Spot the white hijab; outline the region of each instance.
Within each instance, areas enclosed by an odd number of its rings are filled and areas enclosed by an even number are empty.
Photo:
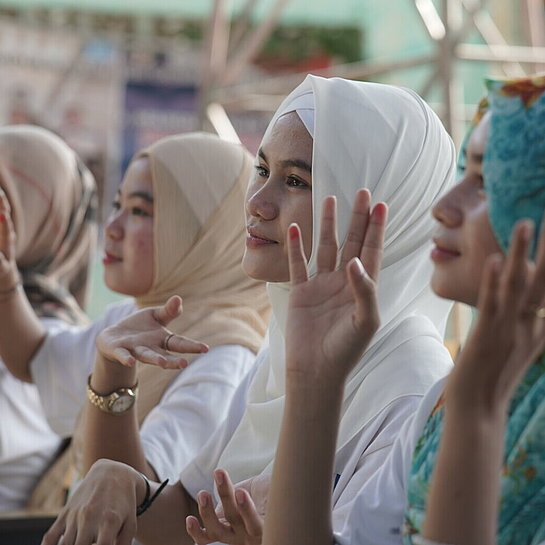
[[[342,245],[347,235],[354,195],[359,188],[369,188],[374,202],[383,201],[389,205],[389,221],[386,233],[384,257],[379,284],[379,305],[381,325],[370,346],[351,374],[346,385],[337,452],[352,439],[386,406],[401,396],[422,394],[430,384],[449,371],[441,338],[451,304],[438,298],[429,289],[431,236],[434,224],[430,211],[432,204],[454,182],[455,148],[438,118],[422,99],[411,90],[385,85],[334,78],[328,79],[309,75],[283,102],[267,128],[268,133],[279,117],[291,111],[296,111],[314,140],[312,170],[313,240],[318,240],[321,204],[326,195],[337,195],[338,235]],[[228,470],[235,483],[272,469],[283,411],[285,390],[285,356],[284,333],[290,283],[269,283],[268,289],[273,311],[268,331],[269,345],[257,355],[259,368],[248,391],[246,409],[240,424],[222,454],[218,466]],[[436,341],[437,365],[422,369],[417,361],[410,365],[400,365],[400,346],[407,342],[425,338],[427,356],[430,352],[430,337]],[[316,271],[316,255],[314,246],[309,265],[310,275]]]

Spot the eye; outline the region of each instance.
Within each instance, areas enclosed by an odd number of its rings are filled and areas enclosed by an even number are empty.
[[[131,214],[135,216],[148,217],[151,215],[145,210],[139,207],[132,207],[131,210]]]
[[[121,206],[119,201],[116,200],[112,202],[112,209],[116,211],[120,209]]]
[[[287,178],[287,185],[290,187],[301,188],[299,187],[305,188],[310,187],[308,183],[304,181],[303,180],[293,176],[291,176]]]
[[[255,168],[257,176],[260,177],[267,178],[269,174],[269,171],[264,167],[260,165],[256,165]]]

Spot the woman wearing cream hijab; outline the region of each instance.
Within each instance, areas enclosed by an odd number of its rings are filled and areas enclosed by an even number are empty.
[[[87,294],[89,265],[95,247],[96,227],[95,223],[96,191],[93,177],[69,147],[59,138],[45,129],[29,126],[7,126],[0,129],[0,211],[1,215],[0,244],[3,256],[0,260],[1,287],[0,292],[0,336],[3,342],[10,323],[24,317],[26,313],[35,313],[43,330],[69,326],[83,326],[87,321],[82,309]],[[36,387],[14,378],[0,361],[0,511],[18,509],[24,506],[36,482],[59,450],[61,438],[48,427]],[[9,241],[6,224],[12,221],[17,239]],[[14,344],[14,338],[7,338],[7,350]],[[23,308],[16,307],[18,297],[23,301]],[[26,333],[17,340],[25,345]]]
[[[254,278],[266,280],[274,313],[268,330],[269,346],[260,353],[255,370],[246,377],[234,397],[226,420],[173,486],[167,486],[136,525],[136,508],[146,496],[141,477],[125,466],[108,462],[95,464],[44,540],[47,545],[55,544],[63,533],[63,545],[71,545],[76,531],[79,544],[88,545],[100,534],[105,540],[130,539],[135,528],[142,543],[244,542],[235,534],[241,529],[233,498],[225,510],[226,523],[215,518],[212,494],[215,485],[222,500],[231,495],[224,468],[236,482],[269,472],[273,461],[285,396],[284,338],[288,295],[290,291],[286,239],[290,223],[299,223],[312,274],[317,270],[319,258],[313,252],[322,218],[321,206],[324,195],[336,195],[340,246],[338,261],[360,254],[364,236],[356,218],[366,214],[368,199],[360,188],[369,188],[375,200],[384,200],[390,208],[391,221],[387,231],[378,300],[383,322],[373,342],[358,364],[347,386],[341,413],[341,431],[336,453],[335,474],[331,476],[335,525],[341,525],[358,489],[383,461],[401,425],[415,409],[432,380],[447,373],[452,364],[440,337],[450,307],[432,295],[428,286],[430,239],[433,223],[429,210],[433,201],[453,183],[454,146],[436,116],[424,102],[411,91],[383,85],[309,76],[284,102],[269,125],[256,158],[256,171],[246,195],[247,247],[242,266]],[[144,314],[121,323],[102,343],[102,357],[111,357],[121,347],[138,357],[138,343],[147,343],[153,353],[162,329],[156,327],[156,336],[142,330]],[[113,510],[121,523],[105,527],[102,510]],[[204,529],[190,516],[187,535],[183,518],[200,512]],[[85,521],[78,519],[79,512],[95,507]],[[120,492],[114,492],[108,482],[114,475]],[[159,311],[162,318],[167,314],[170,303]],[[356,194],[355,214],[349,213]],[[146,361],[153,362],[154,356],[147,354]],[[151,494],[160,488],[154,483]]]
[[[242,147],[203,133],[167,137],[138,154],[129,167],[114,204],[114,209],[105,227],[105,281],[109,289],[135,297],[109,307],[102,318],[85,328],[60,328],[38,338],[38,349],[23,364],[22,378],[31,379],[37,384],[48,421],[59,434],[69,436],[73,434],[78,414],[89,396],[97,404],[87,412],[92,426],[94,410],[102,431],[112,419],[120,428],[111,442],[104,436],[93,444],[91,452],[83,453],[81,425],[73,443],[77,465],[83,470],[82,453],[89,458],[110,456],[133,464],[154,478],[173,478],[190,461],[222,419],[232,393],[253,362],[264,333],[268,306],[263,285],[246,277],[240,267],[243,250],[244,221],[239,215],[252,160]],[[96,336],[100,331],[140,308],[158,304],[174,294],[182,296],[185,310],[171,325],[172,332],[185,334],[199,339],[210,347],[208,354],[198,355],[184,373],[139,366],[129,384],[108,384],[116,378],[116,363],[110,362],[93,372],[86,395],[88,378],[93,368]],[[98,397],[119,394],[130,405],[98,408]],[[134,396],[124,394],[138,382],[137,412],[129,410]],[[184,434],[184,448],[176,448],[176,434]]]

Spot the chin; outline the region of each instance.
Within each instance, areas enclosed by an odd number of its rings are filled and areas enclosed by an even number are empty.
[[[289,282],[289,272],[282,274],[279,272],[277,273],[269,267],[270,268],[266,268],[261,266],[255,266],[255,264],[251,264],[243,261],[242,266],[243,270],[248,277],[258,281],[267,282]]]

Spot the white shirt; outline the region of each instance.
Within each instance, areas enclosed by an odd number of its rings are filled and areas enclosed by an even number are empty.
[[[343,528],[347,517],[352,510],[360,489],[376,475],[378,468],[382,466],[388,453],[397,443],[396,439],[400,432],[400,428],[405,428],[407,421],[412,421],[415,413],[422,400],[422,396],[412,395],[397,400],[387,407],[372,420],[351,443],[347,444],[337,455],[335,462],[335,470],[336,474],[333,478],[337,481],[333,495],[333,522],[335,531]],[[217,468],[217,464],[222,452],[240,421],[245,409],[247,393],[253,377],[257,371],[256,367],[240,385],[234,396],[226,419],[193,461],[181,472],[180,481],[194,499],[200,490],[214,491],[213,471]],[[390,490],[378,491],[376,496],[384,497],[386,510],[391,509],[387,504],[391,496],[400,498],[403,507],[404,491],[396,487],[390,496]],[[359,541],[348,542],[361,545]],[[409,462],[412,454],[411,450],[408,458]],[[401,508],[400,515],[404,514]]]
[[[160,402],[146,417],[140,435],[146,458],[153,467],[161,480],[168,478],[176,480],[180,472],[195,456],[211,434],[224,419],[232,397],[238,385],[255,362],[255,355],[247,348],[236,345],[227,345],[214,348],[194,360],[188,368],[181,372],[165,392]],[[109,306],[102,317],[87,327],[77,327],[61,324],[50,330],[43,344],[31,363],[31,373],[40,393],[47,420],[56,432],[65,437],[71,436],[78,414],[86,401],[86,388],[88,375],[92,372],[95,356],[95,338],[102,329],[115,324],[138,309],[132,301],[123,301]]]
[[[410,471],[414,449],[432,410],[443,390],[445,379],[441,379],[431,387],[424,397],[416,412],[409,417],[401,429],[382,467],[367,480],[362,482],[344,526],[334,525],[336,543],[340,545],[402,545],[401,529],[407,496],[406,484]]]
[[[16,379],[0,360],[0,511],[16,510],[24,507],[37,481],[47,467],[60,445],[61,439],[49,426],[43,414],[43,409],[36,386]],[[49,318],[42,318],[41,323],[47,329],[63,322]]]

